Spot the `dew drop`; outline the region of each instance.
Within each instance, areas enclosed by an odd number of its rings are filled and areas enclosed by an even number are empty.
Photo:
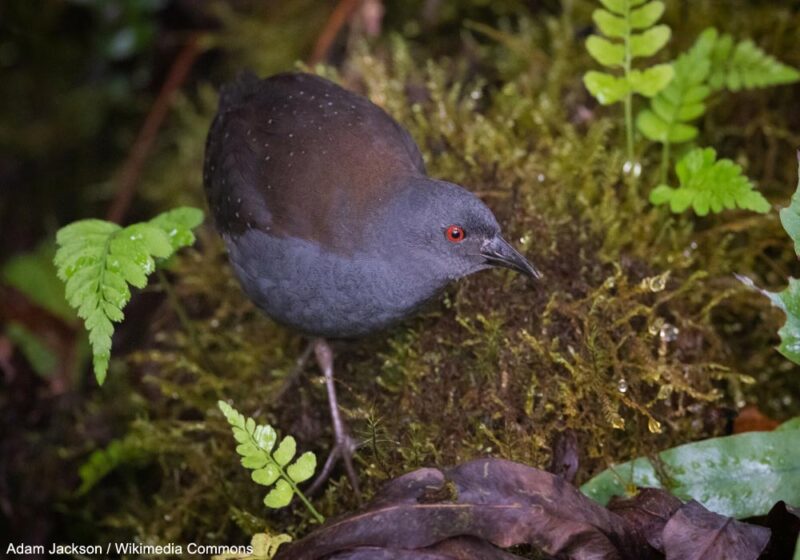
[[[664,342],[673,342],[678,339],[679,330],[677,327],[669,323],[664,323],[661,327],[659,333],[659,338]]]
[[[623,172],[628,175],[632,175],[634,177],[638,177],[641,175],[642,169],[641,163],[637,162],[626,161],[623,166]]]
[[[617,387],[619,392],[625,394],[628,390],[628,383],[626,379],[622,378],[618,379],[618,383]]]

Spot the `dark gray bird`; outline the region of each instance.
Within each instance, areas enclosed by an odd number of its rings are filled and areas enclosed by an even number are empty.
[[[408,132],[371,101],[312,74],[291,73],[260,80],[249,74],[222,89],[218,113],[208,134],[204,171],[204,183],[210,209],[229,252],[229,260],[246,294],[270,317],[315,339],[313,348],[327,384],[336,443],[319,480],[328,475],[337,458],[342,456],[351,483],[357,491],[357,481],[351,459],[355,446],[340,417],[334,388],[332,352],[324,339],[356,337],[381,330],[410,316],[452,281],[489,267],[507,267],[537,279],[540,273],[504,239],[494,215],[476,196],[458,185],[427,177],[420,152]]]

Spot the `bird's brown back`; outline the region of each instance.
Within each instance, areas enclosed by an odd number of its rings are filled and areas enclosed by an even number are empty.
[[[411,136],[381,109],[366,99],[315,76],[307,74],[282,74],[263,80],[247,75],[222,92],[220,108],[207,141],[204,183],[219,231],[236,235],[254,227],[278,236],[296,237],[317,242],[336,252],[349,253],[358,242],[364,226],[395,191],[403,178],[425,173],[422,158]]]

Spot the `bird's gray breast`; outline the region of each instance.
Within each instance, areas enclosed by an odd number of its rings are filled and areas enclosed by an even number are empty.
[[[224,235],[233,269],[246,293],[262,311],[278,322],[314,336],[336,337],[356,337],[391,326],[412,314],[444,287],[445,282],[433,281],[411,263],[395,262],[368,251],[346,255],[326,251],[317,243],[296,238],[273,236],[260,230],[250,229],[236,236]]]

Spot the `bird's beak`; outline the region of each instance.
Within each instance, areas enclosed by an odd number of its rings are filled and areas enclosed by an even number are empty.
[[[526,275],[534,279],[540,279],[542,275],[527,259],[505,240],[498,235],[485,241],[481,249],[481,255],[485,258],[487,263],[493,266],[509,268]]]

